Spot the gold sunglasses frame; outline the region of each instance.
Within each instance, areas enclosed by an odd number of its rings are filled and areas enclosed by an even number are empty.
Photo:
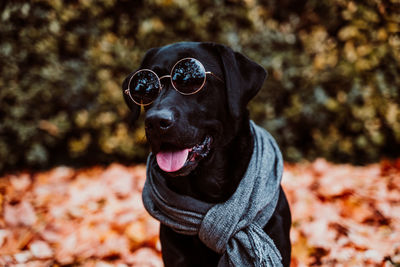
[[[213,73],[209,71],[206,71],[204,65],[198,60],[194,58],[188,57],[187,57],[177,61],[174,65],[171,70],[170,75],[166,75],[159,77],[153,70],[149,69],[142,69],[135,72],[130,78],[128,84],[128,88],[124,90],[124,93],[129,96],[132,101],[136,104],[140,106],[146,106],[152,104],[154,101],[145,104],[136,102],[131,95],[129,90],[132,79],[135,75],[143,71],[149,71],[154,74],[157,78],[158,83],[160,88],[158,94],[160,93],[163,88],[163,86],[161,82],[161,79],[167,78],[171,78],[170,79],[171,84],[175,90],[179,93],[183,95],[191,95],[195,94],[201,90],[204,86],[206,82],[207,78],[207,74],[209,74],[213,76],[223,83],[225,82],[219,77]],[[204,80],[202,84],[196,91],[189,93],[184,93],[178,90],[175,86],[172,80],[172,74],[175,68],[180,62],[181,62],[185,60],[195,60],[201,67],[205,74]]]

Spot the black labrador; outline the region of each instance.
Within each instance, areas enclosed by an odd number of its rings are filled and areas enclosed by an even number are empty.
[[[157,157],[158,166],[151,166],[163,170],[169,187],[177,193],[190,196],[211,203],[223,202],[233,194],[247,168],[253,149],[253,140],[250,131],[248,111],[246,107],[250,99],[254,97],[260,89],[266,76],[266,71],[259,65],[240,54],[223,45],[207,43],[184,42],[148,50],[138,70],[147,70],[132,78],[133,72],[125,80],[122,85],[125,100],[135,117],[140,114],[140,103],[146,109],[145,122],[146,136],[152,151]],[[220,255],[209,249],[195,236],[186,236],[175,232],[166,226],[161,224],[160,233],[163,259],[166,266],[217,266]],[[290,266],[291,248],[289,234],[291,223],[291,216],[287,200],[281,187],[279,200],[273,216],[263,230],[272,238],[282,257],[283,266]],[[143,93],[142,98],[131,97],[126,89],[133,79],[140,85],[140,79],[154,82],[154,88]],[[181,68],[196,68],[197,81],[192,81],[188,86],[183,79],[168,76],[178,74]],[[178,151],[172,153],[166,151]]]

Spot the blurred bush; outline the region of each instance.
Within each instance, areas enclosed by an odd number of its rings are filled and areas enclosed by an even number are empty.
[[[179,41],[212,41],[226,44],[263,65],[271,73],[263,89],[250,106],[252,118],[271,132],[277,139],[287,160],[311,159],[322,155],[330,160],[363,163],[377,160],[382,157],[398,157],[400,149],[400,18],[398,0],[332,1],[304,0],[187,1],[177,0],[127,1],[103,0],[99,1],[85,0],[63,1],[37,0],[33,1],[3,1],[0,5],[0,172],[26,167],[32,168],[45,167],[60,163],[78,165],[105,163],[117,160],[121,162],[143,161],[147,152],[143,124],[138,123],[134,130],[129,127],[129,112],[122,99],[120,85],[125,76],[139,65],[140,59],[148,48]]]

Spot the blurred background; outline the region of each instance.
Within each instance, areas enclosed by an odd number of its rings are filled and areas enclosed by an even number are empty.
[[[16,170],[49,168],[59,164],[82,166],[115,162],[128,163],[143,163],[148,152],[142,122],[130,127],[129,112],[123,100],[120,85],[127,74],[137,68],[144,53],[150,48],[180,41],[211,41],[225,44],[246,55],[263,66],[270,74],[261,91],[249,107],[252,119],[270,131],[277,140],[287,161],[312,160],[321,156],[331,161],[364,164],[386,158],[400,157],[400,9],[398,0],[327,1],[313,0],[229,0],[207,1],[163,0],[144,1],[88,0],[36,0],[32,1],[1,1],[0,6],[0,173]]]

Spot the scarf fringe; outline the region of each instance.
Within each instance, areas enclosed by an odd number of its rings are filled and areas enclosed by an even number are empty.
[[[272,239],[265,233],[261,227],[254,223],[249,225],[247,231],[248,236],[254,251],[255,261],[253,261],[259,263],[255,266],[275,267],[282,266],[281,262],[282,258],[279,251],[276,247]]]

